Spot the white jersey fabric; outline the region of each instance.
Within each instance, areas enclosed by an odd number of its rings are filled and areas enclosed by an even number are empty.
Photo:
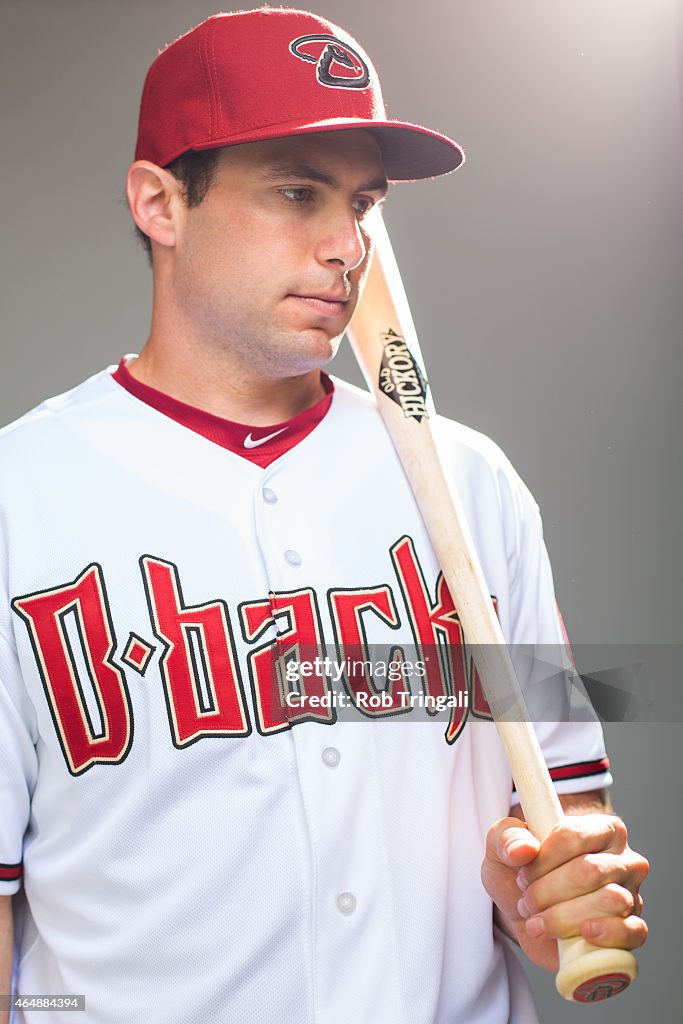
[[[507,1024],[533,1021],[529,992],[519,972],[509,971],[480,875],[486,830],[510,808],[512,781],[493,725],[472,715],[447,743],[444,721],[413,721],[409,714],[335,722],[281,717],[259,682],[257,652],[315,634],[333,648],[341,627],[377,644],[415,645],[414,620],[437,606],[437,565],[408,486],[370,396],[336,379],[330,412],[302,442],[264,470],[184,427],[123,390],[107,370],[24,417],[0,433],[0,894],[26,893],[18,924],[16,986],[19,994],[85,994],[84,1024],[246,1024]],[[499,448],[476,431],[442,420],[438,426],[508,644],[563,643],[537,505]],[[538,735],[563,792],[596,788],[610,783],[599,724],[541,724]],[[16,1024],[46,1024],[52,1014],[15,1011]]]

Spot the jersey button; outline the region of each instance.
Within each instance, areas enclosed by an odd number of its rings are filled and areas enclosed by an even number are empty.
[[[274,504],[278,502],[278,497],[276,493],[268,487],[264,487],[262,490],[262,496],[264,501],[269,504]]]
[[[322,761],[329,767],[334,768],[339,765],[341,758],[340,752],[335,747],[326,747],[322,752]]]
[[[303,560],[300,554],[296,551],[292,549],[289,549],[284,552],[284,557],[288,564],[294,567],[299,567],[302,563]]]
[[[345,916],[351,916],[355,911],[357,904],[355,896],[351,893],[347,892],[343,892],[337,896],[337,905],[339,912]]]

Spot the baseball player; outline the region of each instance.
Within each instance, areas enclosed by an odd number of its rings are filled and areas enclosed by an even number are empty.
[[[521,822],[508,769],[473,671],[458,618],[399,463],[368,395],[323,373],[359,300],[386,183],[448,173],[463,161],[459,147],[442,134],[386,118],[376,72],[362,47],[339,27],[306,12],[266,8],[212,17],[164,49],[150,67],[142,97],[136,156],[128,176],[129,208],[151,251],[154,297],[150,335],[143,348],[3,430],[0,443],[0,991],[9,992],[14,949],[14,1022],[57,1021],[69,1000],[84,997],[87,1024],[245,1024],[399,1024],[528,1024],[536,1019],[528,989],[504,932],[538,965],[554,970],[557,936],[582,935],[598,945],[635,949],[646,939],[639,888],[648,870],[602,795],[611,778],[598,723],[545,715],[538,736],[570,819],[540,846]],[[442,420],[438,430],[509,645],[564,644],[538,507],[507,459],[489,439],[461,425]],[[417,664],[381,679],[371,657],[378,647]],[[415,716],[417,698],[442,698],[447,717]],[[331,666],[303,658],[309,651],[338,652]],[[563,689],[550,681],[543,700],[556,709]]]

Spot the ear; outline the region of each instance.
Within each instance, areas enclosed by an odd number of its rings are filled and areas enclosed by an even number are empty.
[[[171,172],[149,161],[136,161],[130,167],[127,175],[126,190],[128,201],[132,216],[137,226],[154,241],[163,246],[173,247],[176,243],[184,207],[179,183]]]

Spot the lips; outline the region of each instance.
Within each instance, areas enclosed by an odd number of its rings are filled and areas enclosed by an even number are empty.
[[[326,317],[335,317],[343,314],[349,298],[346,294],[340,293],[299,294],[291,293],[288,297],[307,306],[311,309]]]

